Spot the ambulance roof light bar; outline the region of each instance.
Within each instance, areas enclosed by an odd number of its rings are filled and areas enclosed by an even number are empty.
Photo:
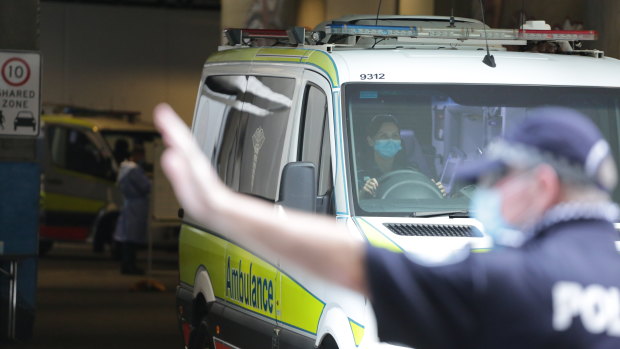
[[[412,26],[385,26],[363,25],[355,25],[344,23],[333,22],[326,25],[326,34],[333,35],[370,36],[377,37],[403,37],[425,39],[453,39],[462,41],[471,39],[478,40],[485,40],[485,34],[483,29],[465,28],[428,28]],[[490,41],[498,40],[501,41],[514,41],[515,45],[525,45],[527,41],[577,41],[596,40],[598,36],[597,31],[575,31],[553,30],[507,29],[486,29],[486,38]]]

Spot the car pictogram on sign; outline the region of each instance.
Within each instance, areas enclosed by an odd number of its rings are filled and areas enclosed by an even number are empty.
[[[36,130],[36,122],[33,113],[29,111],[19,111],[14,121],[14,130],[17,130],[18,127],[32,127],[33,131]]]

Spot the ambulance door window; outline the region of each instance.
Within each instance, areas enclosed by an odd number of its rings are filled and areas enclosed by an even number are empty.
[[[332,180],[331,150],[331,138],[329,130],[328,114],[326,108],[325,112],[323,133],[322,137],[321,154],[321,160],[319,168],[319,179],[318,192],[320,196],[327,195],[333,189]]]
[[[308,84],[305,89],[303,109],[301,122],[303,128],[300,132],[300,144],[302,144],[298,158],[302,161],[314,163],[317,170],[317,181],[318,197],[324,197],[332,190],[330,147],[330,140],[329,125],[327,117],[328,111],[327,97],[321,89],[312,84]]]
[[[282,168],[283,154],[288,125],[290,118],[293,94],[295,90],[295,80],[290,78],[251,76],[248,79],[243,117],[240,121],[240,166],[239,191],[272,201],[275,201]]]
[[[57,127],[53,126],[49,126],[47,129],[48,149],[50,149],[50,153],[51,159],[53,164],[61,168],[66,168],[66,157],[67,153],[66,148],[67,145],[66,140],[66,128]]]
[[[206,85],[217,93],[228,93],[231,97],[226,100],[219,98],[224,104],[228,105],[217,152],[216,166],[220,177],[228,186],[237,191],[266,199],[271,201],[275,200],[281,171],[283,150],[295,86],[295,80],[291,78],[252,76],[235,76],[225,77],[221,76],[208,81]]]
[[[223,131],[217,163],[217,170],[220,177],[227,186],[234,190],[239,190],[239,177],[238,173],[239,161],[239,153],[238,149],[239,141],[239,133],[240,121],[242,114],[240,110],[234,109],[230,109],[228,115],[226,123]]]
[[[302,119],[303,128],[300,133],[300,143],[303,145],[301,149],[301,161],[305,161],[314,163],[317,169],[319,168],[321,153],[321,147],[324,125],[324,118],[327,108],[327,103],[325,94],[314,85],[308,85],[305,90],[304,99]]]
[[[215,134],[208,134],[218,126],[210,123],[213,121],[224,124],[214,150],[216,152],[215,165],[219,176],[225,184],[234,190],[239,191],[239,175],[240,153],[239,147],[242,143],[240,126],[243,118],[244,99],[248,76],[241,75],[233,76],[211,76],[206,79],[203,92],[206,98],[200,106],[198,115],[198,119],[194,125],[194,134],[199,140],[203,134],[207,139],[215,138]],[[209,156],[211,153],[210,145],[204,144],[203,149]],[[217,120],[211,120],[213,116]],[[221,118],[215,115],[222,115]]]

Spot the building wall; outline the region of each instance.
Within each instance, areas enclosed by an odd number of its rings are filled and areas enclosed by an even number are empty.
[[[202,65],[209,54],[216,51],[220,40],[220,13],[215,11],[192,11],[131,7],[44,2],[41,6],[41,34],[40,43],[43,62],[42,93],[44,103],[65,104],[104,109],[135,110],[142,112],[141,119],[151,122],[153,108],[158,102],[167,101],[189,122],[192,116]]]
[[[620,58],[620,21],[617,20],[620,18],[620,2],[617,0],[601,0],[588,2],[587,9],[587,23],[592,25],[589,28],[598,30],[600,35],[599,40],[587,46],[599,49],[604,51],[606,56]]]
[[[333,19],[347,15],[359,15],[376,14],[378,9],[379,1],[377,0],[361,0],[353,1],[349,0],[345,1],[340,1],[328,0],[326,4],[326,18]],[[381,6],[380,14],[397,14],[398,6],[398,2],[395,0],[383,0]]]
[[[246,21],[252,4],[254,0],[226,0],[222,1],[221,24],[221,29],[230,28],[240,28],[244,27]]]
[[[2,0],[0,3],[0,34],[0,48],[7,49],[34,50],[38,48],[38,32],[39,10],[39,0]]]
[[[222,2],[222,27],[241,27],[286,28],[296,25],[312,28],[324,20],[337,18],[347,15],[359,15],[376,14],[380,0],[250,0],[228,0]],[[435,0],[382,0],[380,13],[388,15],[398,14],[415,15],[430,15],[434,13]],[[256,17],[261,18],[261,13],[264,19],[261,25],[257,25]],[[272,17],[268,19],[265,15],[271,13]]]
[[[503,27],[512,28],[518,25],[523,3],[525,12],[529,18],[545,20],[551,25],[562,24],[567,17],[572,20],[581,21],[585,21],[586,5],[586,0],[555,0],[533,1],[495,0],[484,0],[487,9],[486,16],[487,23],[493,27]],[[474,18],[481,19],[480,0],[462,0],[458,1],[448,0],[435,0],[435,14],[440,15],[450,15],[453,3],[455,16]]]
[[[264,0],[227,0],[222,3],[222,12],[193,11],[48,2],[41,3],[40,20],[40,44],[43,60],[42,95],[44,103],[70,104],[95,108],[131,110],[141,111],[143,120],[150,121],[153,106],[161,101],[169,101],[189,122],[192,113],[202,65],[209,54],[215,52],[221,39],[220,23],[227,27],[244,26],[247,22],[251,7]],[[587,28],[599,29],[602,39],[592,45],[605,51],[608,56],[616,57],[620,55],[620,23],[616,20],[620,14],[620,2],[613,0],[587,2],[583,0],[545,0],[544,5],[529,1],[525,10],[530,16],[547,19],[551,23],[561,23],[566,17],[585,22]],[[359,0],[354,2],[325,0],[323,10],[327,19],[353,13],[362,14],[376,13],[378,2],[374,0]],[[381,14],[392,14],[407,10],[408,5],[419,0],[383,0]],[[504,1],[502,5],[502,26],[507,25],[520,9],[520,2]],[[470,17],[474,3],[458,1],[455,15]],[[449,15],[449,0],[436,0],[433,5],[436,14]],[[293,11],[303,14],[303,6],[287,6],[282,13],[285,21],[295,17]],[[411,11],[421,15],[429,1],[421,1],[419,11]],[[314,14],[312,19],[303,25],[312,26],[321,17]],[[303,0],[320,5],[317,0]]]
[[[222,2],[222,29],[227,28],[288,28],[297,25],[297,17],[300,0],[227,0]]]
[[[528,16],[535,19],[544,20],[549,24],[553,26],[562,25],[567,18],[573,21],[586,22],[586,1],[582,0],[547,0],[543,1],[525,1],[525,11]],[[504,26],[518,25],[519,21],[519,15],[521,11],[522,1],[517,1],[503,0],[503,14],[501,24]]]

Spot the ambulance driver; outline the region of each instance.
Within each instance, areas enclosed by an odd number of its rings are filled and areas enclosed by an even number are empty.
[[[375,198],[380,185],[379,180],[382,176],[397,170],[407,169],[418,172],[420,171],[418,164],[410,163],[406,161],[402,145],[401,132],[398,122],[394,116],[387,114],[382,114],[373,116],[367,128],[366,142],[371,153],[365,152],[360,156],[358,168],[358,182],[363,184],[360,193],[361,198]],[[445,197],[445,189],[441,183],[432,179],[436,186]]]

